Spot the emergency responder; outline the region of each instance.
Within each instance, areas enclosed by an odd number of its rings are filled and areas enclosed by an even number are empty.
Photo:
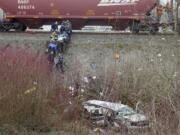
[[[161,5],[158,5],[156,8],[156,13],[157,19],[157,23],[160,23],[161,21],[161,17],[163,13],[164,9],[165,8]]]
[[[53,34],[50,35],[50,38],[53,42],[53,40],[56,41],[58,40],[58,33],[55,31],[51,33]]]
[[[65,25],[65,30],[71,39],[72,31],[72,25],[70,21],[68,20],[66,20]]]
[[[63,55],[59,53],[58,60],[58,62],[56,63],[56,67],[59,71],[59,68],[63,74],[64,72],[64,59]]]
[[[61,24],[60,31],[59,29],[61,35],[65,30],[66,25],[65,27],[66,23],[64,20]]]
[[[58,31],[58,22],[57,21],[51,25],[51,31],[54,31],[52,32],[57,31]]]
[[[68,20],[66,20],[66,24],[69,29],[72,29],[72,25],[70,21]]]
[[[48,54],[48,60],[52,63],[54,63],[54,59],[55,57],[59,52],[59,48],[57,42],[58,41],[53,40],[52,39],[48,45],[47,51],[46,51]]]

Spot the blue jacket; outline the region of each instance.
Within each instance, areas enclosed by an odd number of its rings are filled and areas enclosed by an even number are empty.
[[[53,43],[51,43],[48,45],[48,49],[52,51],[56,51],[54,52],[58,51],[58,47],[57,44]]]

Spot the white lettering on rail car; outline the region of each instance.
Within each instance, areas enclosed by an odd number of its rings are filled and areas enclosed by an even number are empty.
[[[18,7],[16,7],[20,10],[34,10],[35,9],[35,5],[30,3],[30,0],[17,0],[17,3]]]
[[[29,4],[29,0],[18,0],[18,4]]]
[[[35,9],[35,6],[33,5],[20,5],[19,4],[18,9],[25,10]]]
[[[100,0],[100,4],[99,2],[98,6],[111,6],[124,5],[132,5],[137,4],[137,2],[141,1],[139,0]]]

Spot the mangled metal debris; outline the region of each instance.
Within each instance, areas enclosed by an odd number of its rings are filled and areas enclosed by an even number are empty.
[[[82,78],[82,82],[86,83],[90,83],[92,80],[96,80],[98,78],[95,76],[85,76]]]
[[[119,128],[123,125],[124,126],[128,129],[136,129],[145,128],[149,128],[149,121],[147,117],[145,115],[138,113],[128,106],[120,103],[116,103],[103,101],[95,100],[88,100],[88,101],[82,103],[84,109],[85,117],[91,121],[91,122],[97,126],[110,127],[114,127]]]
[[[98,67],[97,66],[95,63],[91,63],[90,65],[93,70],[94,70]]]

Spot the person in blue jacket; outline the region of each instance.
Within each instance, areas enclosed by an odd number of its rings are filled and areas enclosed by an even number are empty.
[[[57,31],[58,31],[58,22],[57,21],[51,25],[51,30],[52,32]]]
[[[50,42],[47,49],[48,54],[48,58],[50,62],[54,62],[54,59],[57,54],[58,54],[59,50],[58,45],[56,41],[50,41]]]

